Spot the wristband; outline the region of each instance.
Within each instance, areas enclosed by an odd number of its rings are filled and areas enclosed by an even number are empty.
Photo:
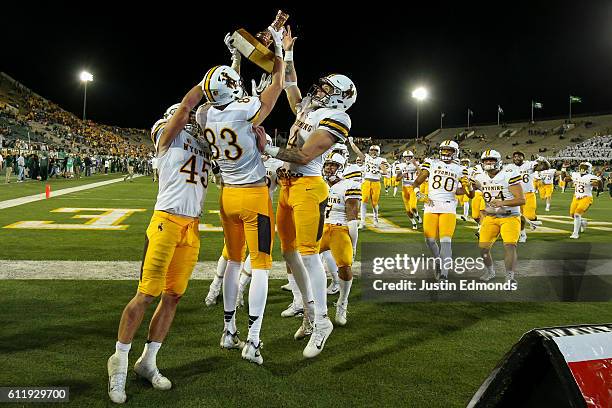
[[[285,81],[284,83],[283,90],[285,90],[292,86],[297,86],[297,82],[293,81]]]
[[[286,62],[287,62],[293,61],[293,50],[287,50],[289,51],[285,51],[284,60]]]
[[[272,157],[276,157],[278,154],[280,150],[280,148],[279,147],[266,145],[265,150],[265,151],[268,155]]]

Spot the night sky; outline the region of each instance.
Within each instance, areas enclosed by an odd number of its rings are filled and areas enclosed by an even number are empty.
[[[548,1],[530,2],[490,2],[486,5],[469,2],[406,2],[401,10],[395,5],[376,2],[373,6],[325,6],[301,1],[309,7],[281,7],[290,14],[289,22],[297,39],[294,58],[303,94],[317,78],[333,71],[350,76],[359,90],[356,104],[348,111],[353,120],[353,137],[404,138],[415,136],[416,108],[409,95],[415,85],[427,85],[431,96],[421,108],[421,136],[439,127],[440,112],[446,112],[445,126],[464,126],[468,106],[476,113],[472,120],[477,123],[495,122],[498,103],[504,109],[506,122],[529,118],[531,99],[544,103],[540,117],[559,117],[567,114],[569,94],[580,96],[584,103],[574,105],[574,113],[612,111],[612,1]],[[214,65],[231,63],[223,41],[225,33],[243,27],[255,34],[269,25],[279,6],[260,0],[253,9],[234,2],[201,2],[190,4],[177,1],[126,6],[125,2],[92,2],[93,7],[67,2],[32,3],[22,2],[21,6],[3,4],[1,62],[0,69],[48,99],[77,114],[81,115],[83,90],[77,74],[85,68],[94,74],[94,82],[88,85],[88,117],[102,123],[131,127],[149,128],[170,104],[174,103]],[[293,121],[284,95],[264,124],[267,129],[287,130]],[[261,70],[243,58],[243,76],[250,87],[250,78],[260,78]]]

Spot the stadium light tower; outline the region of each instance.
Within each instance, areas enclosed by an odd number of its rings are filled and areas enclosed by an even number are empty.
[[[86,119],[86,104],[87,86],[88,82],[89,82],[93,81],[93,75],[90,73],[86,71],[82,71],[80,74],[80,79],[84,84],[84,92],[83,113],[83,121],[87,120]]]
[[[427,99],[428,95],[428,90],[422,86],[417,88],[412,91],[412,97],[416,100],[417,110],[416,136],[416,140],[418,141],[419,137],[419,123],[420,109],[420,105],[423,101]]]

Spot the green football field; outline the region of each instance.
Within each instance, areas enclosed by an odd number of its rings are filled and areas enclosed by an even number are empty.
[[[307,361],[300,355],[306,342],[295,342],[292,336],[301,321],[279,317],[291,297],[279,289],[284,281],[272,280],[262,333],[264,365],[260,367],[242,361],[238,353],[219,349],[223,315],[222,305],[206,308],[202,302],[210,282],[193,280],[181,303],[175,323],[158,357],[158,366],[174,383],[172,391],[158,392],[130,373],[127,388],[129,406],[378,406],[463,407],[503,355],[524,333],[535,327],[612,322],[610,303],[376,303],[360,301],[360,284],[353,284],[347,326],[335,329],[320,357]],[[108,406],[106,360],[113,351],[120,311],[136,290],[136,281],[95,280],[4,280],[0,285],[3,324],[0,333],[0,386],[70,386],[71,406]],[[52,198],[0,210],[0,267],[5,260],[25,260],[140,261],[144,234],[155,201],[156,185],[147,177],[138,178],[132,183],[116,183],[59,196],[53,194],[61,189],[120,177],[99,175],[86,180],[52,180]],[[400,197],[383,196],[381,214],[384,218],[378,230],[361,231],[360,242],[421,242],[422,234],[410,230]],[[569,241],[572,226],[567,211],[572,194],[555,191],[551,213],[544,213],[542,201],[538,201],[543,228],[529,236],[530,241]],[[205,203],[200,261],[216,261],[224,244],[218,216],[218,190],[212,184]],[[580,241],[610,242],[612,200],[603,193],[588,212],[589,228]],[[44,183],[0,184],[0,206],[4,201],[44,192]],[[151,308],[134,342],[130,359],[133,363],[142,350]],[[459,221],[455,241],[475,242],[473,224]],[[246,334],[247,314],[243,309],[238,312],[239,329]],[[276,245],[273,257],[281,259]]]

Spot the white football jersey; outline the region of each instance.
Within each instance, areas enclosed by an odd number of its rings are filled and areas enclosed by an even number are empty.
[[[261,155],[257,147],[256,135],[252,129],[252,122],[257,116],[261,108],[261,103],[258,97],[248,97],[232,102],[223,110],[203,105],[197,110],[196,119],[202,128],[204,137],[210,145],[212,157],[218,163],[224,184],[249,184],[264,181],[266,172]]]
[[[539,163],[536,161],[524,161],[522,165],[518,166],[513,163],[507,164],[504,168],[511,169],[521,175],[521,183],[524,193],[531,193],[535,191],[534,184],[534,176],[535,168]]]
[[[342,176],[343,178],[348,180],[348,179],[356,181],[361,184],[363,180],[363,177],[362,166],[359,165],[354,163],[349,163],[345,168]]]
[[[276,189],[278,185],[277,173],[277,169],[283,166],[284,162],[280,160],[271,157],[265,161],[264,165],[266,169],[266,184],[269,188],[270,198],[272,199],[273,194]]]
[[[455,193],[461,186],[460,177],[469,175],[465,167],[453,162],[448,164],[438,159],[427,159],[421,166],[422,169],[428,170],[429,174],[428,181],[428,196],[431,201],[456,201]]]
[[[344,143],[348,137],[351,125],[351,121],[349,115],[345,112],[336,109],[326,108],[314,108],[310,107],[304,108],[298,107],[298,113],[295,121],[290,130],[290,136],[287,145],[288,148],[303,146],[313,133],[318,129],[323,129],[329,132],[338,139],[336,140]],[[305,165],[294,163],[287,163],[284,167],[293,173],[300,174],[304,176],[322,176],[324,153]]]
[[[157,157],[157,164],[159,176],[158,192],[155,210],[164,211],[174,214],[191,217],[200,217],[207,190],[210,167],[208,148],[199,140],[183,129],[175,138],[166,152],[161,156]],[[168,120],[162,119],[154,125],[151,135],[156,148],[159,138],[162,134]]]
[[[492,178],[485,172],[477,174],[475,179],[479,185],[479,189],[482,193],[485,204],[485,210],[488,214],[500,217],[520,216],[520,206],[495,208],[490,206],[490,202],[495,199],[500,200],[510,200],[515,198],[513,194],[508,190],[510,186],[522,184],[522,176],[515,169],[505,167]]]
[[[325,224],[342,225],[347,225],[346,208],[346,199],[361,199],[361,187],[360,183],[354,180],[343,179],[329,188],[329,193],[325,216]]]
[[[379,156],[375,158],[366,153],[364,163],[364,178],[367,180],[376,181],[380,181],[381,174],[383,173],[381,166],[384,163],[389,164],[385,158]]]
[[[571,177],[573,183],[575,188],[574,195],[577,198],[592,197],[592,193],[593,187],[591,183],[594,181],[600,181],[599,177],[592,174],[588,174],[582,175],[578,172],[572,172]]]
[[[413,185],[415,180],[417,177],[419,170],[414,164],[410,163],[400,163],[398,168],[401,173],[402,177],[402,185],[407,187]]]
[[[550,185],[554,183],[555,173],[556,175],[556,169],[552,168],[553,169],[544,170],[540,171],[539,174],[543,184],[548,185]]]

